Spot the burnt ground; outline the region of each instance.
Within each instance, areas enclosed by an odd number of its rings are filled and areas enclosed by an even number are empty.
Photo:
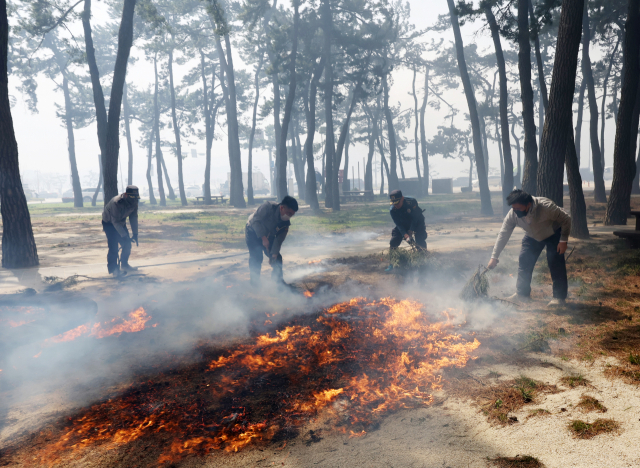
[[[465,304],[456,296],[475,268],[486,261],[487,248],[437,251],[425,270],[384,273],[389,260],[375,242],[364,255],[334,255],[310,266],[301,255],[291,266],[296,292],[283,298],[266,285],[261,292],[249,292],[246,272],[238,260],[224,266],[191,266],[212,273],[205,278],[169,281],[151,270],[133,281],[119,284],[79,278],[79,282],[47,294],[53,304],[62,293],[98,303],[97,319],[105,320],[125,310],[105,307],[114,291],[126,291],[127,303],[135,295],[135,306],[144,305],[158,327],[104,339],[98,346],[85,342],[88,351],[110,366],[102,376],[64,382],[57,378],[48,386],[5,368],[0,375],[0,394],[4,403],[0,411],[0,466],[42,466],[42,461],[32,457],[61,437],[70,420],[85,416],[91,406],[152,396],[150,415],[156,402],[169,401],[189,414],[190,403],[212,383],[203,378],[203,368],[210,359],[263,333],[271,333],[295,322],[311,320],[326,306],[354,296],[412,298],[424,304],[428,315],[435,320],[449,307],[465,315],[458,333],[482,343],[464,367],[444,369],[441,389],[435,391],[433,403],[424,407],[387,413],[357,437],[342,431],[319,414],[285,430],[268,443],[256,441],[235,454],[217,450],[185,456],[165,466],[485,466],[518,456],[533,456],[546,467],[637,466],[640,461],[634,442],[640,434],[640,254],[603,233],[588,242],[579,242],[568,263],[571,298],[566,308],[549,310],[550,278],[543,257],[535,269],[533,303],[512,305],[491,298],[511,294],[517,269],[516,239],[489,280],[489,298]],[[167,440],[157,436],[117,442],[111,433],[100,442],[48,463],[57,466],[156,466]],[[577,419],[592,423],[603,415],[584,411],[579,402],[585,395],[597,398],[607,409],[606,417],[616,422],[618,429],[586,441],[575,436],[568,427]],[[203,326],[202,310],[227,299],[233,304],[243,298],[238,320],[214,314],[225,326]],[[216,420],[215,406],[196,413]],[[256,400],[256,407],[267,408],[268,391]],[[301,298],[297,292],[314,291],[314,299]],[[172,340],[185,344],[157,350]],[[47,367],[63,361],[66,355],[47,362]],[[128,413],[123,412],[117,423],[125,424]],[[24,301],[22,295],[4,299]],[[177,378],[182,382],[179,388],[171,385]],[[73,325],[85,320],[74,316]],[[89,359],[74,361],[85,366]],[[45,381],[52,373],[43,372]]]

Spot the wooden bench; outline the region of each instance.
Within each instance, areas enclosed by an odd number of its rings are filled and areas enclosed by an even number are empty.
[[[635,210],[630,212],[631,215],[636,217],[636,226],[634,231],[629,230],[621,231],[614,231],[613,234],[618,237],[625,239],[629,242],[632,247],[640,247],[640,211]]]
[[[224,196],[220,195],[211,195],[210,197],[213,204],[217,205],[218,204],[225,204],[227,200],[226,200]],[[195,201],[194,204],[199,205],[203,205],[204,203],[204,197],[202,196],[197,196]]]
[[[374,201],[374,196],[373,191],[369,190],[370,191],[344,191],[340,198],[342,203],[346,203],[352,201],[357,202],[359,201],[370,202]]]

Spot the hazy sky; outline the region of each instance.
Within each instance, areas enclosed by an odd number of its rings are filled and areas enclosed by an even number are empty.
[[[62,92],[55,91],[52,82],[43,77],[39,81],[39,113],[32,115],[14,87],[12,93],[19,101],[12,110],[20,157],[20,162],[23,180],[36,190],[37,174],[56,173],[69,176],[69,168],[66,131],[57,117],[54,103],[63,104]],[[87,186],[88,178],[92,172],[98,176],[98,149],[95,122],[88,127],[75,132],[77,163],[83,187]],[[417,28],[424,28],[433,24],[439,15],[447,12],[446,0],[410,0],[412,19]],[[225,128],[216,125],[216,134],[219,139],[214,142],[212,161],[212,183],[226,180],[228,169],[228,158]],[[183,164],[185,185],[201,185],[203,181],[204,157],[192,158],[190,148],[195,148],[200,153],[204,153],[204,142],[198,142],[194,145],[185,145],[184,152],[187,156]],[[413,99],[410,94],[412,73],[406,70],[394,71],[394,85],[391,91],[391,103],[401,102],[402,109],[413,108]],[[439,156],[430,157],[430,165],[434,176],[460,177],[468,174],[468,161],[445,160]],[[149,64],[141,57],[135,65],[129,67],[127,80],[139,86],[151,82],[153,74]],[[134,145],[134,182],[141,187],[146,187],[146,176],[147,154],[145,149]],[[492,44],[486,32],[477,33],[478,26],[470,25],[463,30],[465,44],[480,40],[481,47],[488,47]],[[427,139],[437,132],[437,126],[442,124],[445,113],[444,109],[438,112],[428,107]],[[168,147],[164,152],[173,187],[177,190],[177,161]],[[607,121],[606,146],[607,166],[611,165],[615,124]],[[447,97],[463,112],[468,112],[461,86],[458,91],[450,92]],[[267,175],[268,157],[265,151],[254,152],[254,165]],[[349,152],[354,165],[366,157],[367,149],[365,145],[355,145]],[[124,165],[120,170],[126,179],[126,164],[127,156],[126,141],[123,136],[121,140],[120,158]],[[490,147],[490,166],[498,168],[500,163],[496,145]],[[408,177],[415,176],[415,161],[406,161],[405,168]],[[173,140],[172,129],[164,128],[163,139]],[[583,148],[587,151],[588,140],[587,131],[583,131]],[[247,151],[243,149],[243,172],[247,167]],[[132,128],[135,142],[140,135],[134,122]],[[444,33],[447,41],[453,41],[453,33],[449,30]],[[407,155],[413,156],[414,150],[411,143],[407,148]],[[413,142],[413,129],[409,129],[408,139]],[[104,8],[103,3],[94,3],[95,8]],[[132,54],[140,57],[140,52],[133,48]],[[238,59],[235,67],[242,67],[242,62]],[[15,84],[10,76],[10,86]],[[99,18],[99,10],[93,16]],[[515,107],[520,112],[520,104]]]

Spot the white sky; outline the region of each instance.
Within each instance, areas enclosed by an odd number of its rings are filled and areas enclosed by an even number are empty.
[[[19,150],[21,170],[24,182],[36,191],[38,183],[51,172],[67,176],[65,190],[70,188],[66,130],[56,116],[54,103],[63,104],[63,94],[54,90],[53,84],[45,78],[39,80],[39,114],[31,114],[17,91],[10,75],[10,86],[14,86],[12,94],[19,100],[12,110]],[[77,164],[83,188],[87,185],[86,178],[93,172],[97,177],[99,152],[95,122],[87,128],[75,131]],[[446,0],[409,0],[412,10],[412,21],[418,29],[431,26],[439,15],[447,12]],[[220,126],[216,126],[216,135],[223,138],[214,142],[212,156],[212,183],[226,180],[229,165],[226,138]],[[192,145],[185,145],[183,151],[187,156],[183,163],[185,185],[199,185],[203,184],[204,156],[192,159],[190,150],[193,146],[200,153],[204,153],[204,141]],[[412,72],[398,69],[394,74],[394,85],[391,91],[391,103],[401,102],[402,109],[413,108],[413,99],[409,93],[411,88]],[[468,172],[468,161],[445,160],[440,156],[430,156],[430,165],[433,177],[455,177],[466,176]],[[147,154],[145,149],[137,146],[135,142],[139,137],[136,122],[131,122],[134,144],[134,183],[142,188],[147,186],[146,179]],[[133,66],[129,67],[127,80],[139,86],[144,83],[150,83],[153,78],[152,69],[142,58]],[[465,45],[480,40],[481,49],[492,45],[486,32],[477,34],[478,26],[470,25],[463,29]],[[437,131],[437,126],[443,124],[446,109],[437,112],[427,107],[427,138],[431,138]],[[606,167],[612,165],[615,122],[608,120],[605,138]],[[468,110],[461,87],[456,91],[448,93],[446,98],[461,110],[459,119]],[[167,147],[164,153],[173,186],[177,193],[177,161]],[[268,175],[268,158],[267,151],[254,151],[254,166]],[[357,145],[350,149],[350,157],[354,165],[366,158],[367,146]],[[121,172],[126,179],[127,152],[125,139],[122,135],[120,152]],[[495,169],[499,168],[499,158],[497,146],[489,144],[490,166]],[[585,114],[582,143],[583,155],[588,153],[588,114]],[[415,161],[407,161],[404,166],[408,177],[416,176]],[[163,139],[173,140],[173,130],[166,128],[163,132]],[[247,150],[243,150],[243,171],[247,170]],[[446,41],[453,41],[453,35],[450,29],[444,33]],[[405,134],[409,141],[413,142],[413,127]],[[414,150],[410,142],[406,155],[413,156]],[[139,57],[140,51],[133,49],[131,54]],[[242,61],[235,59],[236,67],[242,67]],[[94,4],[96,9],[104,6],[99,2]],[[587,157],[582,157],[583,165],[587,165]],[[94,18],[99,18],[99,11],[95,11]],[[520,104],[514,110],[520,113]],[[503,47],[509,47],[503,39]],[[513,150],[514,164],[516,155]],[[42,183],[39,188],[44,190]]]

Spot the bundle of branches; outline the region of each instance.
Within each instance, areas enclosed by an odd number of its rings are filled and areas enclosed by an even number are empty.
[[[389,254],[389,260],[394,269],[403,270],[414,270],[423,268],[432,263],[433,263],[433,255],[425,249],[418,248],[412,245],[409,249],[400,248],[390,249]]]
[[[474,300],[488,296],[489,284],[487,277],[488,269],[480,265],[473,275],[466,284],[460,294],[461,299],[469,301]]]

